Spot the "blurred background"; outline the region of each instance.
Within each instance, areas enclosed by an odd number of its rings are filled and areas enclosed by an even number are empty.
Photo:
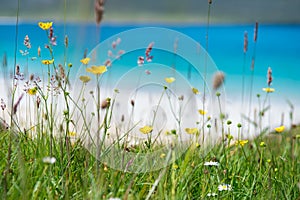
[[[158,1],[134,0],[106,0],[104,22],[114,22],[118,23],[127,22],[176,22],[205,23],[207,14],[207,0],[162,0]],[[262,23],[300,23],[300,0],[213,0],[211,18],[211,23],[249,23],[254,21],[258,21]],[[56,20],[63,20],[65,0],[22,0],[20,15],[23,20],[51,19]],[[67,0],[67,21],[81,21],[85,22],[94,20],[94,0]],[[17,0],[1,0],[0,17],[5,20],[16,16]]]

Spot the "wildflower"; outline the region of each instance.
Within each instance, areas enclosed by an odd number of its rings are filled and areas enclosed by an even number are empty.
[[[153,131],[153,127],[151,126],[147,126],[147,125],[139,129],[141,133],[146,134],[148,134],[152,132]]]
[[[109,108],[111,99],[110,98],[106,98],[106,99],[102,101],[101,105],[101,109],[104,109]]]
[[[217,90],[224,82],[225,80],[225,74],[223,72],[219,71],[215,73],[213,79],[213,89]]]
[[[120,198],[116,198],[112,197],[107,200],[122,200]]]
[[[167,77],[166,76],[165,81],[170,84],[171,83],[173,83],[176,79],[173,77]]]
[[[32,88],[28,89],[27,94],[28,92],[28,94],[33,96],[34,95],[37,93],[37,87]]]
[[[208,193],[207,196],[209,197],[213,197],[217,196],[217,193]]]
[[[6,106],[6,105],[3,99],[1,97],[1,102],[0,106],[2,110],[5,110]]]
[[[78,134],[75,132],[69,131],[68,136],[73,137],[74,137]]]
[[[180,167],[176,164],[173,164],[172,168],[176,170],[177,169]]]
[[[254,42],[258,41],[257,40],[258,34],[258,22],[255,23],[254,34]]]
[[[85,65],[87,65],[89,63],[90,59],[90,58],[87,57],[82,59],[81,58],[80,62]]]
[[[271,159],[267,159],[267,162],[270,163],[271,161]]]
[[[19,52],[23,55],[21,56],[25,56],[29,54],[29,51],[28,50],[24,50],[23,52],[23,50],[19,50]]]
[[[54,59],[50,59],[52,60],[42,60],[42,64],[49,65],[49,64],[53,64],[54,63]]]
[[[112,63],[110,59],[107,59],[104,63],[105,66],[110,67]]]
[[[41,58],[41,49],[39,45],[37,52],[39,58],[40,56]]]
[[[165,158],[166,154],[164,153],[163,152],[160,156],[160,158]]]
[[[105,1],[103,0],[95,0],[94,8],[96,20],[96,24],[99,25],[102,20],[104,12],[104,5]]]
[[[267,87],[269,88],[263,88],[262,90],[266,92],[267,93],[271,93],[275,91],[275,89],[273,88]]]
[[[228,190],[228,191],[232,190],[232,186],[229,184],[222,184],[218,186],[218,190],[220,191],[224,191]]]
[[[21,95],[18,99],[16,103],[14,104],[13,109],[13,114],[16,114],[18,106],[19,106],[22,99],[24,95],[25,94],[21,94]]]
[[[67,48],[68,48],[69,42],[68,36],[66,35],[65,34],[64,44],[66,47]]]
[[[261,147],[266,147],[265,141],[264,143],[263,140],[260,144]]]
[[[246,53],[248,49],[248,33],[246,30],[244,33],[244,53]]]
[[[56,162],[56,158],[54,157],[44,157],[43,160],[44,163],[49,164],[54,164]]]
[[[96,75],[98,75],[102,74],[107,71],[107,67],[105,66],[93,66],[91,67],[86,69],[86,71],[92,73]]]
[[[195,94],[199,94],[200,93],[198,89],[193,87],[192,90],[193,93]]]
[[[24,39],[24,44],[27,48],[28,49],[32,48],[31,47],[31,45],[30,40],[28,35],[26,35]]]
[[[145,70],[145,74],[150,75],[151,73],[151,71],[149,70]]]
[[[46,30],[50,29],[52,26],[53,22],[39,22],[38,24],[41,29]]]
[[[210,162],[206,162],[205,161],[204,166],[219,166],[219,163],[218,162],[208,161]]]
[[[280,127],[276,127],[275,130],[277,133],[280,133],[284,131],[285,130],[285,126],[278,126]]]
[[[199,110],[198,111],[200,115],[205,115],[207,112],[201,109]]]
[[[143,56],[139,56],[138,59],[137,64],[139,65],[137,66],[142,66],[144,63],[144,57]]]
[[[56,37],[51,37],[50,40],[50,42],[52,46],[56,46],[57,44]]]
[[[230,140],[234,138],[233,137],[231,134],[226,134],[226,136],[225,134],[226,138]]]
[[[38,95],[36,101],[37,108],[39,108],[40,107],[41,99]]]
[[[151,62],[153,58],[153,56],[150,56],[150,54],[152,50],[154,43],[155,42],[151,42],[148,46],[145,53],[147,62]]]
[[[239,145],[243,147],[244,145],[248,143],[248,140],[239,140],[234,143],[238,146]]]
[[[113,41],[112,44],[112,48],[114,49],[120,44],[121,40],[121,38],[117,38],[117,40]]]
[[[79,79],[84,83],[86,83],[90,81],[92,79],[88,76],[80,76]]]
[[[185,128],[186,133],[191,134],[198,134],[198,128]]]
[[[267,77],[267,83],[270,88],[270,86],[271,84],[273,79],[272,76],[272,71],[270,67],[268,68]]]

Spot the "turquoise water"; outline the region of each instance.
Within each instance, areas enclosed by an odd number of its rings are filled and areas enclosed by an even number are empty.
[[[272,100],[279,103],[278,105],[285,105],[288,98],[295,106],[295,110],[299,109],[300,95],[299,91],[300,85],[300,25],[271,25],[263,24],[259,26],[258,37],[256,48],[255,76],[253,90],[253,94],[262,93],[261,88],[266,87],[266,74],[269,66],[273,69],[273,86],[276,90]],[[251,59],[254,51],[253,34],[254,25],[212,25],[209,29],[208,52],[218,69],[222,71],[226,74],[225,88],[228,102],[232,104],[241,98],[241,86],[244,60],[243,47],[244,32],[247,31],[249,36],[249,44],[248,51],[245,58],[246,80],[246,92],[249,91],[249,83]],[[54,49],[54,55],[57,63],[63,63],[64,57],[64,32],[69,36],[69,44],[67,62],[73,63],[73,67],[72,71],[77,72],[81,64],[79,61],[83,56],[85,49],[88,52],[92,51],[100,41],[103,41],[110,37],[123,31],[130,30],[136,28],[149,26],[148,24],[140,25],[115,25],[105,24],[98,30],[94,24],[67,24],[66,26],[54,23],[54,33],[57,37],[57,45]],[[42,50],[42,59],[50,58],[49,53],[43,47],[47,42],[46,33],[35,24],[29,23],[21,23],[19,27],[17,55],[17,62],[24,70],[26,63],[27,56],[23,56],[18,51],[27,49],[23,44],[23,40],[26,34],[30,37],[32,47],[28,56],[29,73],[40,73],[45,70],[41,65],[39,60],[31,60],[32,57],[37,57],[37,48],[40,46]],[[12,69],[14,64],[15,34],[15,26],[10,24],[2,24],[0,27],[0,55],[6,54],[9,68]],[[171,25],[151,24],[150,26],[154,26],[168,28],[177,31],[190,37],[205,47],[206,41],[206,27],[201,25]],[[166,64],[166,60],[171,60],[170,54],[166,55],[162,52],[155,50],[155,44],[153,51],[155,62]],[[181,66],[186,64],[183,60],[178,59],[177,62],[179,72],[188,77],[188,73],[194,73]],[[132,54],[132,57],[127,57],[127,62],[132,62],[132,65],[136,65],[136,58],[138,54]],[[286,110],[286,105],[282,107]]]

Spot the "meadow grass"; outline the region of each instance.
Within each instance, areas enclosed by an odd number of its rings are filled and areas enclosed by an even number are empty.
[[[104,164],[100,164],[98,173],[95,158],[78,142],[70,146],[70,160],[66,151],[60,150],[62,139],[54,139],[53,144],[53,153],[57,159],[52,165],[42,160],[48,155],[50,142],[49,137],[43,136],[33,140],[26,135],[10,138],[10,132],[1,132],[0,137],[1,158],[0,167],[2,174],[1,182],[0,191],[3,199],[42,199],[108,199],[112,197],[118,197],[122,199],[145,199],[148,195],[150,199],[204,199],[208,198],[223,199],[295,199],[299,198],[300,163],[298,158],[300,151],[299,147],[300,143],[299,132],[299,126],[279,134],[275,133],[264,137],[259,137],[242,146],[233,144],[227,146],[217,145],[204,154],[200,147],[193,146],[189,148],[172,164],[158,171],[134,174],[115,170]],[[231,184],[232,190],[228,191],[218,191],[218,185],[223,184]],[[6,163],[10,140],[12,140],[10,163]],[[207,166],[203,164],[209,161],[219,162],[219,166]],[[209,193],[215,193],[216,197],[208,197]],[[153,191],[149,196],[152,187]]]
[[[41,83],[39,77],[28,76],[28,61],[25,70],[25,77],[16,63],[16,54],[13,75],[12,85],[9,89],[11,103],[6,107],[5,101],[1,99],[1,105],[3,120],[0,121],[0,141],[1,155],[0,170],[2,174],[0,181],[0,191],[2,199],[189,199],[297,199],[300,195],[300,164],[299,159],[300,127],[293,125],[288,131],[282,126],[277,128],[274,132],[269,129],[267,125],[262,123],[262,119],[271,107],[270,99],[272,75],[271,67],[268,71],[268,87],[264,89],[267,95],[262,104],[258,95],[259,107],[257,115],[258,120],[251,120],[249,110],[249,115],[245,117],[249,124],[254,124],[254,132],[260,133],[257,138],[246,140],[242,136],[242,128],[244,124],[239,124],[235,127],[222,111],[220,93],[216,92],[220,117],[215,118],[221,125],[222,139],[216,138],[217,142],[212,148],[206,148],[204,139],[216,125],[210,119],[206,121],[204,102],[199,112],[202,118],[202,127],[184,127],[187,133],[196,135],[196,141],[191,141],[190,145],[182,152],[172,151],[172,144],[170,148],[170,154],[159,154],[157,159],[167,162],[172,159],[170,165],[162,166],[160,170],[135,173],[113,169],[110,164],[100,160],[108,148],[106,141],[111,131],[112,114],[115,106],[115,96],[104,99],[100,94],[102,76],[109,68],[110,63],[99,66],[89,66],[90,58],[85,54],[81,61],[87,73],[80,76],[82,86],[78,98],[74,98],[70,92],[71,83],[69,79],[72,64],[66,62],[68,49],[68,38],[65,34],[64,55],[64,61],[61,65],[55,60],[53,52],[57,40],[51,22],[40,22],[39,27],[45,31],[47,43],[44,48],[49,52],[49,57],[46,61],[38,55],[37,59],[48,69],[45,81]],[[155,152],[159,147],[152,135],[155,120],[157,116],[162,96],[166,93],[169,87],[165,86],[149,124],[139,129],[141,134],[147,134],[147,142],[128,145],[122,138],[118,138],[114,141],[117,146],[128,152],[133,152],[137,155],[146,152]],[[92,79],[96,79],[96,88],[91,95],[96,110],[91,117],[85,100],[86,84]],[[104,1],[98,0],[95,9],[98,25],[102,18]],[[24,40],[26,50],[21,53],[28,57],[28,53],[31,48],[30,39],[27,35]],[[82,127],[76,127],[76,117],[71,109],[71,104],[79,113],[79,117],[82,121]],[[87,148],[85,137],[91,139],[96,148],[95,152],[90,152]],[[152,61],[151,51],[154,44],[150,43],[146,50],[146,60]],[[24,110],[19,109],[24,97],[26,111],[24,123],[21,119]],[[224,82],[224,74],[219,74],[219,80],[215,91]],[[208,36],[210,9],[211,0],[209,4],[206,49],[208,49]],[[186,134],[180,132],[181,128],[169,131],[174,135]],[[175,77],[168,77],[165,82],[169,85],[175,81]],[[291,112],[289,121],[293,122],[293,106],[290,102]],[[96,131],[91,129],[92,121],[96,121]],[[133,128],[129,127],[124,137],[128,136]],[[57,104],[62,104],[63,111],[57,109]],[[136,102],[132,99],[131,104],[133,110]],[[230,134],[237,130],[237,138]],[[139,62],[144,62],[144,57],[139,57]],[[206,87],[206,80],[204,80],[204,98]],[[198,93],[198,89],[192,88],[194,94]],[[241,101],[244,100],[244,87]],[[115,47],[120,43],[114,41]],[[202,143],[198,143],[198,139],[202,139]],[[20,84],[25,82],[25,88]],[[96,136],[92,138],[93,130]],[[182,96],[179,101],[184,101]],[[9,83],[9,79],[4,80]],[[178,123],[180,128],[180,119]]]

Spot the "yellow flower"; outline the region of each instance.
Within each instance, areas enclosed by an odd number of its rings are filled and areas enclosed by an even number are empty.
[[[198,132],[198,128],[185,128],[185,131],[189,134],[197,134]]]
[[[225,135],[227,139],[232,140],[233,139],[233,135],[229,134],[227,134]]]
[[[243,147],[244,145],[248,143],[248,140],[239,140],[234,143],[237,145],[239,145]]]
[[[39,22],[38,24],[41,29],[46,30],[47,30],[52,27],[53,22]]]
[[[166,154],[164,153],[163,152],[160,156],[160,158],[165,158]]]
[[[80,62],[84,64],[85,65],[87,65],[89,63],[90,59],[91,58],[86,57],[86,58],[80,60]]]
[[[173,77],[166,77],[165,80],[167,83],[171,83],[175,81],[176,79]]]
[[[275,89],[273,88],[268,88],[270,87],[266,88],[261,89],[267,93],[271,93],[275,91]]]
[[[199,94],[200,93],[198,89],[196,88],[192,88],[192,92],[195,94]]]
[[[71,132],[71,130],[68,134],[68,136],[74,137],[78,134],[75,132]]]
[[[50,60],[42,60],[42,63],[46,65],[52,64],[54,61],[54,59]]]
[[[262,147],[266,147],[266,146],[265,142],[261,142],[260,145]]]
[[[280,127],[276,127],[275,130],[277,133],[280,133],[284,131],[285,130],[285,126],[278,126]]]
[[[93,66],[89,68],[86,69],[86,71],[94,74],[98,75],[102,74],[107,71],[107,70],[106,66],[102,65],[104,66]]]
[[[198,111],[200,115],[205,115],[207,112],[201,109],[199,110]]]
[[[33,87],[35,88],[28,89],[27,93],[30,95],[35,95],[37,92],[37,87]]]
[[[145,126],[139,129],[141,133],[146,134],[148,134],[152,132],[153,131],[153,127],[151,126]]]
[[[177,169],[180,167],[176,164],[173,164],[172,168],[176,170]]]
[[[90,81],[92,79],[88,76],[80,76],[79,79],[84,83],[86,83]]]

